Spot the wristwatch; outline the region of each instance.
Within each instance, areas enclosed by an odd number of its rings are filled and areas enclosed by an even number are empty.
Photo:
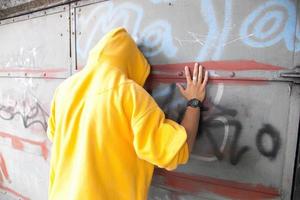
[[[190,99],[187,103],[187,106],[190,106],[194,108],[202,108],[203,104],[202,103],[199,99],[193,98],[194,99]]]

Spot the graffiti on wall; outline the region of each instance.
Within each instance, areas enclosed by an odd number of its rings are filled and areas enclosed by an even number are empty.
[[[26,102],[22,102],[23,107],[22,111],[18,110],[17,108],[19,107],[18,102],[14,102],[14,105],[8,105],[8,106],[0,104],[0,118],[4,120],[12,120],[16,118],[16,116],[20,116],[21,118],[22,123],[25,128],[27,128],[36,124],[39,124],[43,129],[45,132],[47,129],[47,121],[48,115],[38,102],[37,102],[33,105],[26,105],[27,103]],[[43,119],[37,119],[40,115]],[[25,110],[28,109],[27,111]]]
[[[117,6],[116,6],[111,2],[106,6],[107,14],[95,22],[95,29],[92,30],[87,41],[83,44],[80,43],[77,47],[77,54],[83,58],[86,58],[89,50],[95,44],[92,43],[93,39],[98,38],[99,32],[103,34],[115,27],[118,26],[130,27],[132,37],[136,40],[143,50],[144,54],[149,57],[157,55],[161,53],[167,55],[165,56],[171,57],[176,55],[177,49],[172,40],[171,32],[172,32],[170,24],[165,20],[161,20],[155,21],[148,26],[142,31],[141,26],[144,14],[144,10],[140,6],[127,2]],[[103,9],[101,6],[97,6],[85,19],[83,19],[80,24],[82,30],[91,20],[96,15]]]
[[[12,182],[9,176],[7,167],[3,156],[1,152],[0,153],[0,191],[0,195],[1,193],[5,195],[8,193],[11,196],[16,199],[25,200],[29,200],[29,198],[24,196],[21,194],[17,192],[13,189],[5,185],[8,185],[12,183]],[[5,192],[2,192],[3,191]]]
[[[209,145],[204,148],[212,149],[207,151],[211,151],[213,155],[207,156],[202,155],[201,149],[194,153],[191,157],[202,161],[210,162],[224,159],[226,146],[227,148],[229,162],[233,165],[237,165],[243,156],[252,148],[256,148],[255,150],[263,156],[267,158],[271,161],[276,158],[281,147],[281,137],[279,131],[271,124],[267,123],[263,124],[258,130],[252,130],[256,136],[254,142],[256,147],[251,147],[248,145],[239,146],[241,135],[247,133],[244,133],[241,121],[236,119],[237,114],[237,110],[224,107],[218,104],[214,104],[211,100],[214,96],[210,96],[206,102],[203,111],[203,116],[200,122],[201,125],[198,131],[198,140],[202,140],[206,138]],[[182,117],[185,110],[186,101],[175,95],[178,94],[175,84],[163,86],[152,91],[152,95],[156,100],[161,108],[166,113],[166,117],[174,120],[180,123]],[[219,128],[223,129],[223,133],[213,134]],[[230,128],[234,130],[230,133]],[[268,139],[268,143],[264,142]],[[218,95],[218,91],[217,93],[214,95]]]
[[[78,16],[76,27],[78,39],[92,24],[92,28],[88,33],[88,37],[82,41],[79,39],[76,44],[77,56],[82,60],[86,59],[89,51],[100,36],[117,26],[126,26],[145,55],[150,59],[157,56],[171,60],[187,49],[190,44],[197,44],[197,49],[193,54],[193,61],[217,60],[221,59],[227,47],[234,43],[239,42],[246,47],[255,49],[271,47],[282,43],[288,52],[300,52],[300,25],[295,31],[296,17],[296,6],[294,2],[287,0],[273,0],[265,1],[246,14],[241,21],[236,33],[238,37],[232,39],[235,18],[234,14],[235,8],[235,1],[229,0],[223,2],[222,19],[216,2],[207,0],[201,0],[197,1],[199,16],[198,22],[206,25],[207,32],[203,34],[188,30],[182,30],[183,36],[178,36],[172,23],[163,17],[150,20],[147,14],[147,8],[139,3],[123,2],[118,4],[111,1],[95,5],[87,15]],[[282,137],[276,127],[270,123],[264,123],[252,132],[255,136],[252,142],[255,145],[245,145],[242,141],[241,136],[248,134],[243,130],[242,121],[236,118],[238,110],[223,107],[221,103],[225,90],[225,83],[217,83],[215,94],[206,101],[207,109],[203,115],[198,140],[205,138],[210,151],[193,153],[192,158],[206,162],[227,161],[234,167],[246,159],[250,151],[258,152],[261,157],[271,162],[276,160],[283,146]],[[21,129],[27,130],[33,133],[45,133],[47,126],[47,119],[49,115],[46,111],[44,102],[42,102],[35,96],[35,92],[23,88],[14,94],[10,93],[4,93],[0,95],[0,123],[6,123],[11,122],[15,124]],[[49,145],[47,139],[39,141],[18,136],[14,133],[2,130],[0,134],[0,143],[6,145],[15,150],[40,156],[46,161],[49,157]],[[167,87],[161,88],[152,94],[159,102],[167,116],[179,121],[184,111],[185,103],[175,94],[176,87],[172,84]],[[33,61],[42,50],[37,48],[26,50],[21,47],[16,54],[4,55],[8,59],[1,65],[5,67],[26,66],[33,68],[39,65]],[[0,153],[0,189],[22,199],[29,199],[7,187],[12,181],[9,175],[9,169],[5,163],[4,155]],[[149,0],[148,2],[155,6],[173,6],[180,1],[172,0]],[[209,70],[212,76],[220,76],[213,70]],[[214,134],[216,128],[222,131],[219,135]],[[79,14],[81,8],[76,8]],[[265,144],[266,137],[269,142]],[[291,37],[296,33],[296,38]],[[249,70],[257,70],[257,67]],[[195,22],[194,26],[199,25]]]
[[[93,28],[87,43],[80,43],[77,47],[80,58],[86,58],[88,51],[92,46],[92,40],[109,31],[114,27],[121,26],[127,27],[139,45],[144,54],[149,58],[159,55],[163,55],[169,58],[174,58],[181,49],[192,43],[199,44],[199,51],[194,57],[196,61],[217,60],[221,58],[225,48],[229,45],[240,40],[244,45],[254,48],[265,48],[275,45],[280,42],[284,42],[288,51],[294,51],[295,42],[292,37],[295,31],[296,17],[296,6],[294,2],[286,1],[267,1],[259,5],[244,18],[239,29],[239,37],[232,39],[229,37],[234,26],[233,17],[234,8],[232,0],[224,2],[223,21],[218,21],[217,3],[206,0],[199,0],[199,10],[201,14],[201,20],[208,26],[207,34],[199,34],[191,31],[187,31],[186,38],[178,38],[173,31],[172,26],[168,20],[152,20],[149,25],[142,27],[145,14],[144,8],[134,3],[124,3],[116,5],[111,2],[107,4],[108,10],[96,23],[98,25]],[[213,161],[223,159],[223,152],[225,147],[229,145],[230,141],[229,131],[230,127],[234,127],[233,139],[230,145],[230,163],[234,165],[238,163],[244,154],[250,150],[250,146],[245,146],[239,147],[238,143],[242,132],[241,122],[227,119],[228,115],[220,113],[215,116],[202,121],[205,128],[217,121],[224,126],[224,135],[222,144],[218,148],[208,128],[202,131],[208,138],[215,155],[210,157],[199,156],[193,155],[194,158],[205,161]],[[266,124],[256,131],[257,136],[256,143],[256,149],[263,155],[267,157],[271,160],[275,158],[281,146],[280,133],[270,124]],[[178,120],[183,113],[182,109],[179,113],[177,107],[180,103],[180,99],[174,97],[174,91],[175,87],[169,86],[173,89],[167,88],[160,88],[160,92],[156,94],[155,98],[168,97],[161,106],[167,114],[168,113]],[[225,87],[223,83],[217,85],[217,92],[212,101],[211,108],[216,110],[222,98]],[[102,5],[93,9],[83,21],[79,21],[82,30],[89,25],[90,20],[97,15],[102,8]],[[270,137],[272,145],[269,150],[263,144],[262,140],[265,136]],[[155,4],[167,4],[172,7],[174,2],[166,1],[150,1]],[[212,76],[219,76],[212,69],[210,72]],[[234,117],[231,112],[230,117]],[[295,48],[296,53],[299,50]]]
[[[191,165],[184,168],[191,173],[197,174],[195,163],[205,162],[203,166],[224,166],[228,172],[245,174],[254,164],[254,160],[260,163],[255,166],[265,166],[258,169],[253,167],[253,176],[248,178],[231,177],[219,173],[219,178],[247,181],[254,183],[260,182],[268,185],[272,180],[263,181],[258,175],[261,171],[272,165],[276,171],[284,155],[285,136],[280,126],[270,119],[256,120],[252,128],[244,121],[250,116],[243,116],[238,109],[227,107],[225,98],[228,94],[226,83],[223,74],[229,74],[227,79],[235,76],[236,70],[252,77],[244,77],[232,83],[242,87],[241,82],[249,81],[243,86],[248,86],[252,84],[267,84],[267,78],[263,81],[255,73],[259,75],[286,68],[285,64],[292,63],[292,59],[279,67],[277,62],[256,54],[259,50],[268,56],[278,47],[287,54],[299,53],[299,27],[296,31],[296,1],[282,0],[268,0],[255,3],[246,3],[245,9],[241,7],[238,1],[229,0],[220,2],[216,1],[202,0],[194,1],[188,5],[181,1],[150,0],[142,5],[137,1],[131,2],[107,2],[90,6],[77,8],[78,14],[76,20],[78,33],[76,41],[79,65],[84,65],[89,50],[103,35],[114,27],[123,26],[129,31],[145,55],[153,65],[155,71],[158,67],[156,77],[161,76],[160,80],[180,72],[177,61],[190,63],[196,61],[202,62],[205,68],[213,61],[214,68],[209,68],[211,83],[215,78],[223,79],[215,85],[213,93],[206,102],[208,111],[203,112],[196,148],[192,155]],[[179,79],[162,80],[168,86],[154,88],[153,96],[157,101],[167,116],[179,122],[184,113],[185,103],[178,95],[175,85],[169,84]],[[154,10],[158,6],[156,12],[162,12],[166,10],[171,13],[177,13],[179,7],[191,9],[186,15],[181,16],[183,19],[174,14],[175,21],[170,16],[160,17],[149,15],[149,10]],[[167,66],[158,66],[156,63],[171,63],[169,67],[174,69],[161,69]],[[260,58],[269,63],[267,67],[266,63],[258,63]],[[229,63],[223,61],[231,58],[236,59]],[[237,51],[237,55],[233,55],[232,50]],[[218,71],[227,71],[222,74]],[[203,170],[210,167],[202,167]],[[275,196],[278,196],[278,189]],[[239,53],[244,51],[248,53]]]
[[[299,30],[297,30],[296,41],[294,40],[294,36],[296,20],[296,6],[294,2],[290,1],[282,0],[276,1],[269,1],[264,3],[258,7],[251,13],[247,17],[241,27],[240,31],[240,35],[243,39],[244,44],[248,45],[255,48],[263,48],[272,46],[279,42],[283,41],[287,49],[292,52],[295,50],[295,52],[300,51],[300,45]],[[265,28],[268,23],[273,23],[268,29]],[[250,34],[252,34],[251,37],[245,37]]]
[[[45,135],[47,128],[47,120],[49,115],[44,107],[37,97],[35,92],[37,85],[32,82],[32,79],[16,79],[15,81],[19,86],[18,90],[17,88],[5,90],[2,89],[0,93],[0,121],[3,125],[2,129],[11,124],[15,124],[19,127],[18,131],[26,130],[33,134],[46,136]],[[28,153],[32,153],[41,156],[46,160],[48,158],[48,154],[49,142],[46,138],[42,141],[38,141],[19,136],[15,134],[8,132],[14,132],[9,128],[6,130],[0,131],[0,142],[10,146],[14,149],[20,150]]]
[[[200,6],[201,19],[208,27],[208,32],[204,36],[187,30],[186,38],[179,38],[173,34],[172,26],[168,20],[161,19],[152,21],[149,25],[142,27],[144,16],[144,9],[141,5],[127,2],[116,6],[112,1],[106,4],[105,11],[101,18],[95,22],[91,19],[99,15],[100,10],[103,14],[103,6],[100,5],[92,10],[85,18],[79,16],[79,29],[83,30],[93,21],[94,28],[89,33],[89,38],[83,43],[79,43],[77,47],[77,52],[81,58],[86,58],[89,50],[93,45],[92,40],[99,39],[99,35],[103,35],[114,27],[121,26],[127,27],[141,48],[145,55],[149,58],[161,54],[171,59],[176,56],[179,48],[185,43],[196,43],[200,45],[198,55],[195,56],[195,60],[201,61],[208,60],[216,60],[220,59],[226,46],[235,42],[240,41],[245,45],[254,48],[267,48],[283,41],[288,51],[300,52],[300,45],[299,30],[296,30],[296,6],[294,2],[287,0],[273,0],[264,2],[246,16],[239,29],[239,38],[229,39],[232,30],[235,25],[233,22],[233,0],[224,1],[224,11],[223,22],[219,22],[217,18],[218,15],[215,2],[207,0],[199,1]],[[171,1],[159,1],[155,0],[150,2],[157,4],[165,3]],[[294,38],[295,32],[296,33],[296,42]],[[168,5],[172,6],[172,2]]]
[[[38,86],[34,84],[32,78],[26,79],[15,79],[16,83],[19,84],[19,88],[16,89],[2,90],[0,94],[0,120],[12,121],[13,120],[20,120],[20,121],[24,128],[31,128],[32,131],[41,132],[46,132],[47,128],[47,120],[49,115],[44,108],[42,104],[36,96],[35,91]]]
[[[11,81],[19,86],[13,88],[9,87],[2,87],[0,94],[0,121],[1,125],[0,136],[0,145],[5,149],[9,148],[11,150],[20,152],[24,156],[29,155],[33,155],[39,158],[41,157],[46,163],[49,157],[50,143],[46,136],[47,124],[47,119],[49,115],[44,108],[45,107],[36,96],[36,92],[37,86],[31,78],[17,78]],[[23,195],[13,187],[16,181],[15,176],[9,176],[9,172],[12,168],[7,166],[5,160],[5,156],[10,157],[10,155],[0,151],[0,195],[10,196],[14,198],[25,200],[30,199]],[[31,134],[36,135],[35,139],[30,136]]]
[[[36,62],[36,57],[39,56],[41,56],[37,54],[42,52],[40,48],[32,47],[34,48],[28,48],[20,47],[18,51],[13,53],[12,52],[3,54],[0,55],[0,66],[4,68],[12,67],[16,67],[20,68],[25,67],[30,67],[32,68],[37,66],[39,64],[37,63]]]

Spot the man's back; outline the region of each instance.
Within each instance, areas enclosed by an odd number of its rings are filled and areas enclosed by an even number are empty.
[[[172,121],[165,119],[163,113],[151,97],[142,87],[149,73],[149,65],[137,48],[131,38],[124,29],[116,29],[107,35],[91,52],[87,66],[82,71],[63,82],[56,91],[52,104],[51,115],[49,121],[48,136],[53,141],[50,171],[49,199],[94,199],[146,199],[148,189],[152,176],[154,165],[172,169],[181,163],[185,163],[188,158],[188,148],[186,142],[186,133],[183,127]]]

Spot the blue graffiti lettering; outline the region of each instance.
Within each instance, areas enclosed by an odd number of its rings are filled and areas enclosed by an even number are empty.
[[[135,37],[137,36],[140,26],[144,14],[142,8],[136,5],[129,3],[124,3],[120,5],[115,7],[113,3],[109,3],[106,7],[100,6],[93,10],[93,12],[85,19],[87,20],[82,20],[83,24],[93,21],[92,18],[98,15],[100,11],[105,12],[105,14],[100,17],[96,22],[93,29],[91,30],[90,37],[88,37],[83,49],[79,44],[77,47],[78,54],[83,58],[86,58],[87,54],[91,47],[93,43],[95,38],[99,38],[96,35],[100,33],[104,34],[116,27],[122,26],[128,28],[130,31],[132,36]]]
[[[294,37],[296,21],[296,10],[295,6],[292,2],[285,0],[273,0],[267,2],[260,6],[251,13],[245,20],[240,29],[240,35],[243,40],[244,44],[256,48],[263,48],[271,46],[277,44],[279,41],[284,40],[286,46],[289,51],[294,51]],[[268,28],[267,26],[271,26]]]
[[[219,59],[221,56],[223,52],[225,44],[227,40],[229,33],[231,29],[232,19],[232,0],[227,0],[225,3],[225,12],[223,29],[221,35],[218,37],[220,38],[214,54],[213,56],[213,60]]]
[[[214,8],[211,1],[209,0],[202,0],[201,3],[201,12],[205,21],[209,28],[209,30],[207,36],[205,40],[205,44],[204,45],[201,49],[199,54],[197,58],[200,61],[204,61],[212,48],[215,46],[215,41],[218,37],[219,36],[219,32],[217,24],[217,20],[214,12]]]
[[[153,23],[144,29],[141,35],[142,39],[142,50],[144,54],[148,57],[151,57],[157,55],[162,52],[168,57],[173,57],[175,56],[177,52],[177,48],[173,43],[173,39],[171,32],[171,27],[169,23],[163,20],[158,20]]]

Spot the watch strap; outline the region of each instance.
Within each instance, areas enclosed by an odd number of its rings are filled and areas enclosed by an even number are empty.
[[[203,107],[203,103],[198,99],[196,98],[192,98],[194,99],[190,99],[187,103],[187,107],[188,106],[195,108],[202,108]]]

